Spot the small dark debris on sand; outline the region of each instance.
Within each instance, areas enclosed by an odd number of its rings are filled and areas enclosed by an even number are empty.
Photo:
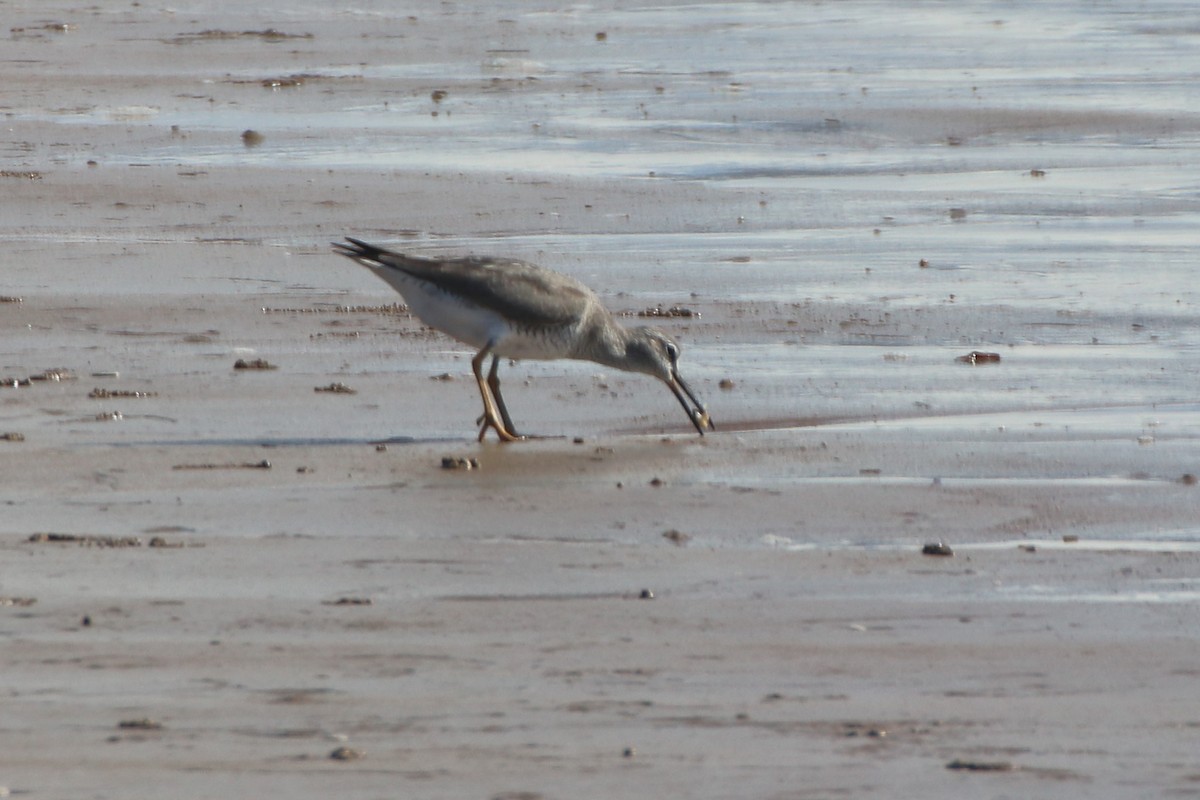
[[[144,545],[141,538],[133,536],[98,536],[94,535],[40,532],[29,535],[27,541],[33,543],[74,544],[87,547],[108,548],[117,548],[140,547]],[[174,549],[188,547],[203,547],[200,543],[187,544],[175,542],[171,542],[160,536],[154,536],[145,545],[152,548]]]
[[[238,359],[232,367],[236,370],[272,370],[278,368],[271,364],[266,359],[254,359],[252,360]]]
[[[875,738],[886,738],[888,734],[886,728],[882,726],[865,724],[860,722],[848,722],[843,724],[843,736],[850,738],[860,737]]]
[[[270,78],[261,80],[261,85],[265,88],[271,89],[292,88],[297,88],[303,86],[310,76],[303,74],[295,74],[284,77]]]
[[[102,536],[39,532],[32,534],[28,537],[27,541],[35,543],[74,543],[82,546],[107,548],[136,547],[142,546],[142,539],[135,537]]]
[[[451,470],[471,470],[480,468],[480,463],[478,459],[473,457],[469,458],[448,456],[442,458],[441,463],[442,469]]]
[[[256,38],[266,42],[277,42],[296,39],[313,39],[314,35],[310,33],[296,34],[287,33],[273,28],[268,28],[261,30],[232,31],[220,29],[207,29],[194,33],[182,33],[167,42],[174,44],[183,44],[204,41],[217,41],[239,39],[251,39]]]
[[[26,440],[24,434],[17,432],[6,432],[0,435],[0,441],[17,442],[22,442]]]
[[[1001,357],[999,353],[989,352],[973,351],[965,355],[957,357],[956,361],[960,363],[965,363],[973,365],[1000,363]]]
[[[130,390],[113,390],[102,388],[95,388],[88,394],[88,398],[95,399],[126,398],[143,398],[156,397],[158,392],[146,392]]]
[[[369,606],[374,604],[372,598],[354,597],[341,597],[336,600],[328,601],[323,601],[323,605],[338,606]]]
[[[314,391],[320,393],[346,394],[351,395],[357,394],[356,390],[341,382],[334,382],[324,386],[314,387]]]
[[[929,556],[948,557],[954,554],[952,549],[948,544],[939,541],[925,544],[922,549],[922,554]]]
[[[177,464],[172,467],[173,470],[206,470],[229,469],[271,469],[271,463],[265,459],[258,462],[227,463],[217,464],[213,463],[193,464]]]
[[[304,308],[286,307],[262,307],[262,314],[313,314],[336,313],[342,314],[355,313],[377,314],[391,316],[405,315],[409,312],[407,306],[401,303],[393,303],[380,305],[328,306],[316,306]]]
[[[353,761],[363,758],[363,752],[345,746],[337,748],[330,753],[329,758],[333,760],[342,761]]]
[[[163,727],[162,723],[148,718],[141,718],[139,719],[133,719],[121,720],[118,724],[118,728],[128,730],[142,730],[146,731],[157,730],[161,730]]]
[[[38,382],[58,382],[70,380],[75,380],[77,376],[69,370],[62,368],[53,368],[21,378],[5,377],[0,379],[0,386],[15,387],[26,387]]]
[[[987,762],[956,759],[946,764],[946,769],[976,772],[1006,772],[1014,770],[1016,766],[1011,762],[1005,761]]]
[[[662,534],[663,538],[678,546],[683,546],[692,538],[687,534],[675,529],[671,529],[666,531]]]
[[[649,307],[640,311],[636,312],[636,316],[646,318],[700,318],[700,313],[686,307],[678,306],[673,306],[664,309],[661,305]]]
[[[180,542],[173,543],[160,536],[156,536],[149,539],[148,546],[152,548],[183,548],[184,544]]]

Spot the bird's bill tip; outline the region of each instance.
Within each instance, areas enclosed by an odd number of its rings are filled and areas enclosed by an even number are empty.
[[[706,430],[716,430],[713,422],[706,408],[697,398],[688,385],[680,376],[674,374],[668,384],[684,409],[699,434],[703,436]]]
[[[698,404],[694,407],[684,406],[687,410],[689,418],[699,434],[703,437],[707,431],[715,430],[714,424],[707,410],[703,405]]]

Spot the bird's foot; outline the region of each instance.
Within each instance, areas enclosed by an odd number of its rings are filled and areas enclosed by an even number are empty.
[[[481,426],[478,436],[479,443],[483,441],[489,429],[494,429],[501,442],[513,442],[523,440],[527,438],[508,429],[502,421],[491,417],[485,413],[476,420],[476,424]]]

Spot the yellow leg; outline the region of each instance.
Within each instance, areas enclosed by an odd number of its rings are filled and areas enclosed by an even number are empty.
[[[500,415],[506,429],[512,434],[518,436],[500,391],[500,382],[498,376],[498,371],[499,357],[493,354],[491,366],[487,379],[487,383]]]
[[[506,421],[507,414],[502,415],[498,409],[487,380],[483,376],[482,370],[483,362],[489,354],[489,348],[485,346],[472,360],[472,367],[483,402],[484,412],[478,440],[482,442],[489,428],[494,429],[501,441],[507,442],[518,441],[521,437],[511,432],[510,428]]]

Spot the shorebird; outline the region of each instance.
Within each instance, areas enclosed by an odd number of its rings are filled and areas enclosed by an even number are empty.
[[[573,278],[523,261],[486,257],[431,258],[401,254],[347,236],[345,243],[333,243],[334,251],[367,267],[402,295],[411,312],[429,326],[477,349],[471,364],[483,403],[478,440],[482,442],[489,428],[504,442],[520,440],[501,396],[498,368],[500,358],[549,360],[563,358],[589,360],[613,368],[650,375],[663,381],[678,399],[700,436],[714,427],[708,413],[678,372],[679,346],[662,331],[652,327],[625,328],[615,320],[592,290]],[[485,379],[482,366],[489,355],[493,359]]]

